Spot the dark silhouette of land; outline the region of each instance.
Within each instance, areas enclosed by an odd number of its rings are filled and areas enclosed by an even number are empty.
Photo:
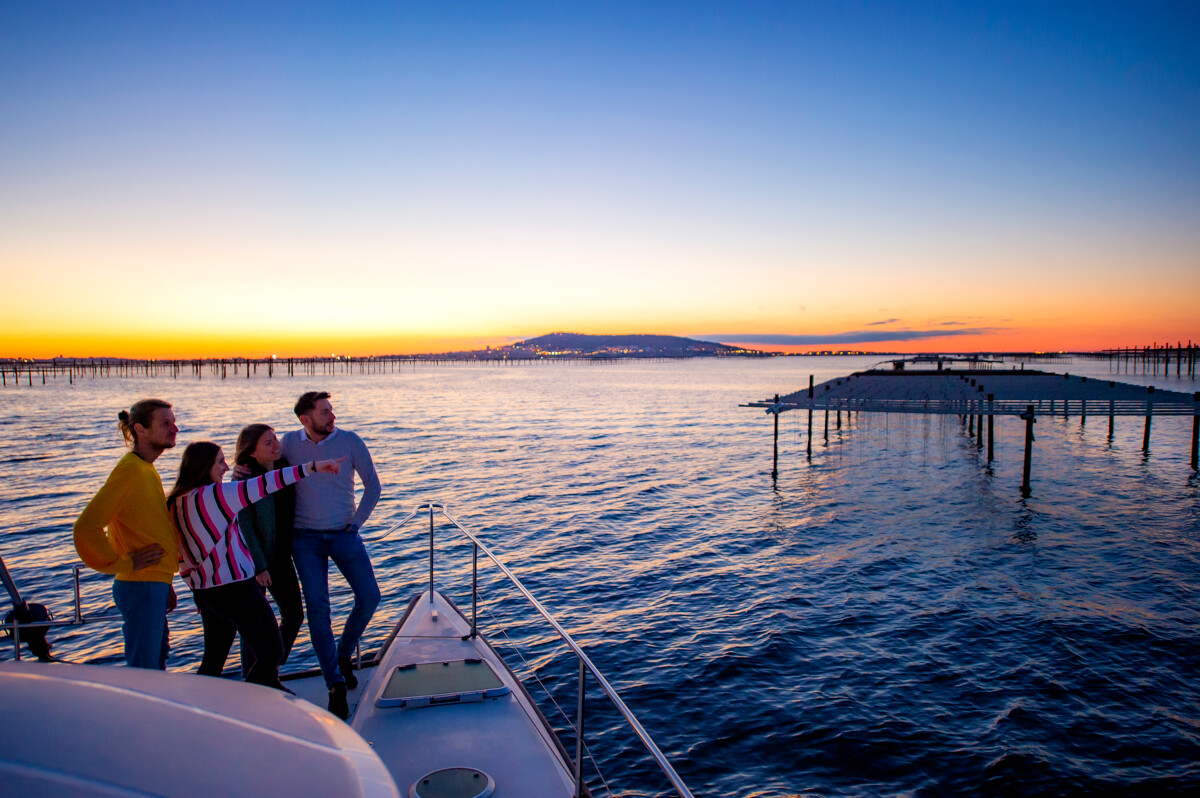
[[[770,353],[756,350],[676,336],[640,334],[612,335],[598,335],[564,332],[556,332],[503,346],[428,356],[439,359],[506,359],[590,358],[595,359],[626,358],[686,358],[699,357],[766,356]]]

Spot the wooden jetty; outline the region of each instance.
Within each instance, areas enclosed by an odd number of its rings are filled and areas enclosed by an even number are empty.
[[[1154,344],[1150,346],[1108,349],[1086,355],[1098,359],[1107,359],[1116,373],[1155,375],[1160,373],[1164,376],[1170,375],[1173,362],[1175,377],[1187,376],[1195,380],[1198,359],[1200,361],[1200,347],[1190,340],[1185,345],[1180,341],[1173,347],[1169,344]]]
[[[891,361],[891,369],[872,369],[815,385],[811,376],[807,389],[742,406],[762,408],[775,416],[775,444],[772,476],[778,473],[778,415],[798,409],[808,413],[808,454],[811,458],[813,410],[824,410],[827,435],[830,411],[836,414],[839,429],[842,413],[863,412],[959,416],[982,447],[986,418],[988,462],[994,459],[994,420],[996,416],[1018,416],[1026,421],[1025,465],[1021,491],[1029,496],[1033,426],[1038,416],[1108,416],[1110,438],[1115,416],[1144,416],[1143,450],[1149,452],[1152,417],[1157,416],[1192,416],[1191,467],[1197,470],[1200,439],[1200,392],[1186,393],[1107,380],[1012,367],[979,358],[950,358],[935,355]]]
[[[62,378],[73,384],[76,380],[121,377],[202,378],[206,376],[220,379],[285,376],[306,376],[397,372],[403,367],[452,365],[511,366],[565,362],[599,365],[621,362],[625,358],[584,356],[524,357],[397,356],[348,356],[288,358],[123,359],[117,358],[65,358],[0,360],[0,387],[43,384]],[[636,358],[640,361],[664,361],[681,359],[677,357],[655,356]]]

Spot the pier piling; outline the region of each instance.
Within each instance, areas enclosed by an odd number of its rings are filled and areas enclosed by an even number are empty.
[[[811,462],[812,450],[812,400],[814,397],[814,375],[810,375],[809,387],[808,390],[809,406],[807,412],[807,457]]]
[[[991,406],[994,399],[994,394],[988,394],[987,399],[989,404],[988,423],[987,448],[987,462],[990,463],[994,460],[994,414]]]
[[[1145,418],[1145,424],[1142,451],[1148,454],[1149,450],[1152,416],[1152,404],[1148,404],[1147,410],[1147,414]],[[1154,386],[1150,386],[1146,389],[1148,394],[1153,395],[1155,390]]]
[[[777,478],[778,470],[778,448],[779,426],[779,413],[776,407],[774,414],[774,435],[773,458],[772,479]],[[779,395],[775,394],[774,401],[777,405],[779,401]]]
[[[1194,392],[1194,399],[1196,408],[1193,414],[1193,419],[1191,445],[1191,466],[1193,470],[1199,470],[1200,463],[1198,463],[1198,444],[1200,444],[1200,392]]]
[[[1024,453],[1023,476],[1021,490],[1022,496],[1028,498],[1031,494],[1031,486],[1030,482],[1032,445],[1034,441],[1033,425],[1036,423],[1033,405],[1026,405],[1026,411],[1020,417],[1026,420],[1025,447]]]
[[[976,440],[977,448],[982,448],[983,444],[983,404],[981,400],[979,403],[979,414],[977,419]],[[981,394],[984,390],[982,385],[979,385],[977,392]]]

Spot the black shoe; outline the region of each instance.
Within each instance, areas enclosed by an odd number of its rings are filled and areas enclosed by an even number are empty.
[[[345,683],[336,683],[329,691],[329,698],[328,709],[331,713],[344,720],[348,719],[349,713],[349,709],[347,701],[347,689]]]
[[[338,661],[341,674],[344,677],[347,689],[352,690],[358,686],[358,680],[353,671],[353,659],[350,657],[340,657]]]

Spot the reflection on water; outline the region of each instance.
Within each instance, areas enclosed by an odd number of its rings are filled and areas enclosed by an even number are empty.
[[[1020,498],[1023,422],[999,418],[993,464],[953,417],[831,417],[827,441],[823,414],[814,414],[811,459],[804,413],[780,417],[780,478],[771,481],[771,419],[737,405],[860,369],[864,360],[794,358],[753,361],[503,367],[423,367],[392,374],[237,380],[90,380],[6,389],[9,411],[0,421],[2,553],[26,595],[66,615],[70,613],[71,523],[122,453],[115,413],[139,397],[162,396],[175,404],[182,444],[157,463],[169,488],[185,442],[206,438],[230,446],[243,424],[260,420],[290,430],[294,397],[306,389],[330,389],[340,423],[364,436],[386,489],[368,534],[425,500],[438,500],[485,537],[588,650],[698,793],[718,795],[1045,794],[1081,792],[1184,793],[1200,786],[1196,757],[1200,520],[1200,490],[1188,464],[1191,419],[1156,419],[1150,455],[1141,455],[1141,419],[1118,419],[1110,442],[1106,419],[1042,419],[1034,452],[1032,498]],[[574,706],[574,663],[489,565],[481,564],[482,617],[503,627],[491,635],[525,675],[537,675],[562,706]],[[386,600],[365,641],[372,648],[426,577],[426,526],[417,523],[371,549]],[[598,700],[592,744],[613,783],[658,785],[651,767],[627,755],[637,745]],[[119,662],[119,632],[109,629],[58,634],[56,650],[73,661]],[[438,578],[461,607],[469,603],[470,550],[439,531]],[[194,670],[201,646],[195,615],[172,617],[173,670]],[[109,578],[88,575],[82,601],[91,614],[111,609]],[[303,632],[293,661],[315,664]],[[1103,365],[1075,363],[1071,373],[1108,374]]]

